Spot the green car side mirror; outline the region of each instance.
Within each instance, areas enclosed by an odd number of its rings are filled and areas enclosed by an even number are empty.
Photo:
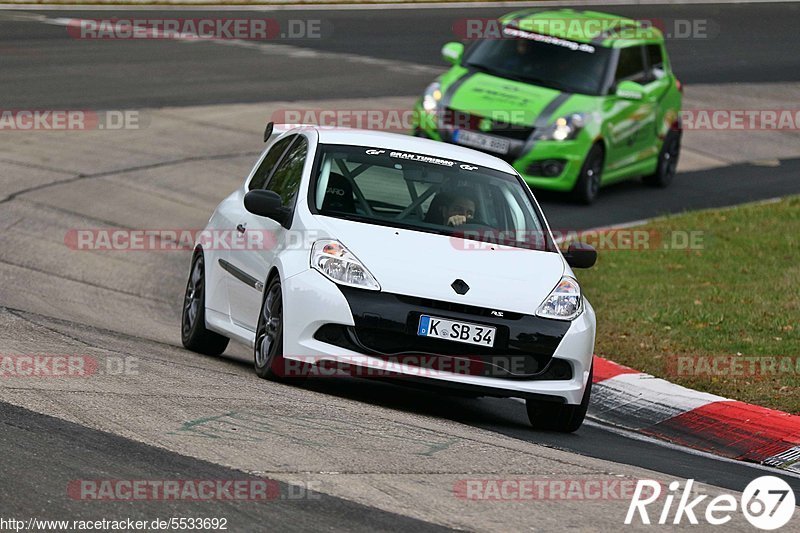
[[[464,44],[457,42],[447,42],[442,48],[441,53],[444,60],[454,65],[459,64],[463,55],[464,49]]]

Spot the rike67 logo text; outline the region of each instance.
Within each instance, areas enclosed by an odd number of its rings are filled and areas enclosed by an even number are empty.
[[[687,522],[696,526],[702,520],[711,525],[723,525],[731,521],[737,512],[741,512],[750,524],[761,530],[775,530],[788,524],[794,513],[796,502],[794,492],[787,482],[775,476],[762,476],[750,482],[744,490],[739,501],[732,495],[722,494],[708,500],[708,495],[697,495],[693,488],[694,480],[688,479],[682,489],[679,481],[670,482],[666,495],[662,495],[662,485],[656,481],[639,479],[624,522],[627,526],[638,521],[646,525],[653,523],[661,525],[670,524],[677,525]],[[651,518],[650,512],[656,511],[656,515]]]

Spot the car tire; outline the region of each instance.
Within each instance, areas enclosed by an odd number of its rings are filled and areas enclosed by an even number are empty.
[[[529,420],[534,429],[570,433],[579,429],[585,418],[588,408],[591,394],[593,371],[593,366],[590,371],[588,381],[580,405],[570,405],[551,402],[544,402],[527,399],[526,406]]]
[[[203,252],[198,250],[193,256],[183,304],[181,324],[181,338],[183,346],[192,351],[206,355],[219,355],[224,352],[229,342],[228,338],[215,332],[208,330],[205,321],[205,273]]]
[[[666,188],[673,180],[675,175],[680,154],[681,142],[681,135],[679,131],[674,130],[670,130],[667,135],[663,143],[659,154],[656,172],[648,176],[643,177],[644,183],[653,187]]]
[[[275,276],[269,281],[265,291],[257,324],[254,348],[254,368],[257,375],[262,378],[274,381],[284,381],[290,377],[296,381],[305,376],[305,365],[301,364],[296,365],[290,370],[283,356],[283,332],[284,324],[282,290],[281,282],[279,276]]]
[[[586,157],[580,171],[578,179],[571,193],[574,200],[580,204],[589,205],[595,201],[598,195],[601,181],[604,161],[604,149],[600,143],[593,145]]]

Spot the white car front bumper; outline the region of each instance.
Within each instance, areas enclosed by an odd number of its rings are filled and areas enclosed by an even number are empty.
[[[289,365],[297,366],[297,362],[312,363],[328,362],[369,369],[357,375],[378,376],[390,375],[469,391],[473,393],[492,396],[529,397],[580,404],[588,380],[595,340],[595,318],[593,308],[586,302],[584,312],[571,323],[552,355],[554,359],[566,361],[573,371],[570,379],[510,379],[450,371],[389,360],[338,346],[315,338],[315,334],[325,324],[340,324],[344,326],[355,326],[354,317],[347,299],[340,288],[317,271],[309,270],[283,280],[284,296],[284,357]],[[436,315],[447,315],[447,311],[435,310]],[[483,323],[486,318],[476,319]],[[319,375],[335,375],[324,373]]]

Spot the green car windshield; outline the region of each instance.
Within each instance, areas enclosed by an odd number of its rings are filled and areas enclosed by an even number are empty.
[[[607,67],[612,55],[611,49],[589,44],[580,43],[506,27],[503,39],[483,39],[470,49],[463,62],[464,66],[497,76],[569,92],[593,95],[603,95]]]
[[[542,217],[534,203],[530,192],[518,176],[484,167],[436,156],[365,146],[335,145],[321,145],[309,199],[313,212],[321,215],[386,226],[451,236],[490,243],[553,252],[556,248],[545,228]]]

